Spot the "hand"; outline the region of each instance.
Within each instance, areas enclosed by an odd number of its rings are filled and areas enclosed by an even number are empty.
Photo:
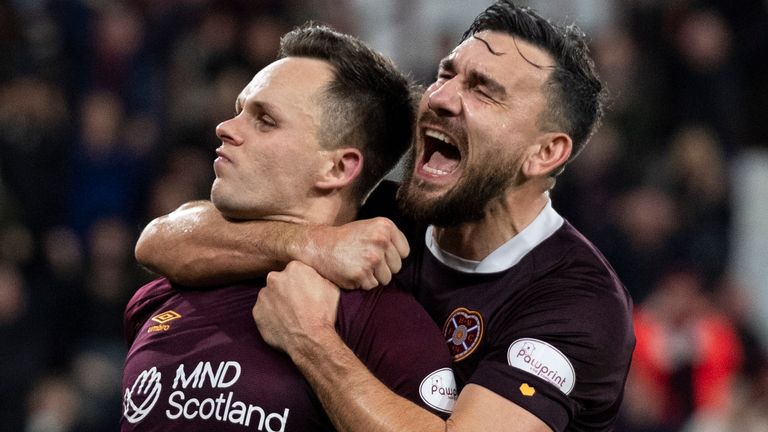
[[[328,331],[335,333],[335,322],[340,293],[339,288],[321,276],[312,268],[298,261],[292,261],[283,271],[269,273],[266,280],[268,284],[260,291],[258,299],[252,311],[253,318],[263,338],[268,344],[289,354],[300,348],[306,343],[311,343],[314,336]]]
[[[399,272],[402,266],[402,261],[410,252],[408,242],[404,235],[391,220],[381,217],[357,221],[340,226],[319,226],[310,233],[310,245],[302,250],[301,261],[316,269],[319,274],[346,289],[360,288],[371,289],[381,284],[386,284],[390,282],[393,274]]]
[[[161,374],[155,366],[150,369],[143,371],[139,375],[135,380],[131,388],[125,390],[123,401],[123,413],[127,421],[131,423],[136,423],[142,420],[152,409],[157,401],[161,391]]]

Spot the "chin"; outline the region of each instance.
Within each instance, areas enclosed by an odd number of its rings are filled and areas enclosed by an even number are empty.
[[[216,205],[214,202],[214,204],[221,214],[228,219],[241,220],[249,220],[256,219],[253,215],[239,208],[222,206]]]
[[[215,188],[212,191],[210,199],[215,208],[227,218],[242,218],[237,216],[237,215],[241,213],[240,206],[228,199],[220,193],[219,194]]]

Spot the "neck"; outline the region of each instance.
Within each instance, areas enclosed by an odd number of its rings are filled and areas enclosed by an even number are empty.
[[[354,221],[357,215],[358,208],[356,201],[339,193],[331,193],[333,194],[312,197],[305,200],[301,208],[290,213],[268,216],[263,219],[305,224],[330,225],[335,226]]]
[[[548,192],[534,192],[522,190],[511,190],[505,195],[488,203],[483,218],[477,221],[450,227],[435,227],[434,232],[435,241],[445,251],[462,258],[470,260],[479,261],[486,257],[492,252],[526,228],[539,214],[546,205],[549,199]]]

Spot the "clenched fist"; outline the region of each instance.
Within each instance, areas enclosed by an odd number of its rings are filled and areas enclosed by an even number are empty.
[[[381,284],[389,284],[393,274],[399,272],[402,266],[402,261],[410,252],[408,243],[404,235],[391,220],[381,217],[357,221],[340,226],[318,226],[311,231],[309,244],[298,253],[301,261],[316,269],[318,273],[343,288],[350,289],[356,288],[371,289]]]
[[[295,349],[301,349],[302,344],[312,343],[315,336],[328,332],[335,332],[335,324],[340,292],[338,287],[318,274],[314,269],[298,261],[292,261],[283,271],[269,273],[266,280],[267,285],[260,290],[258,299],[252,311],[254,320],[264,340],[273,347],[290,353]]]

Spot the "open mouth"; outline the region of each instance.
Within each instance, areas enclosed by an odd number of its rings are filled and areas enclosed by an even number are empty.
[[[450,175],[457,169],[461,160],[461,153],[458,148],[451,140],[448,136],[438,131],[428,129],[425,131],[424,144],[424,150],[422,162],[422,171],[432,176],[438,177]]]

